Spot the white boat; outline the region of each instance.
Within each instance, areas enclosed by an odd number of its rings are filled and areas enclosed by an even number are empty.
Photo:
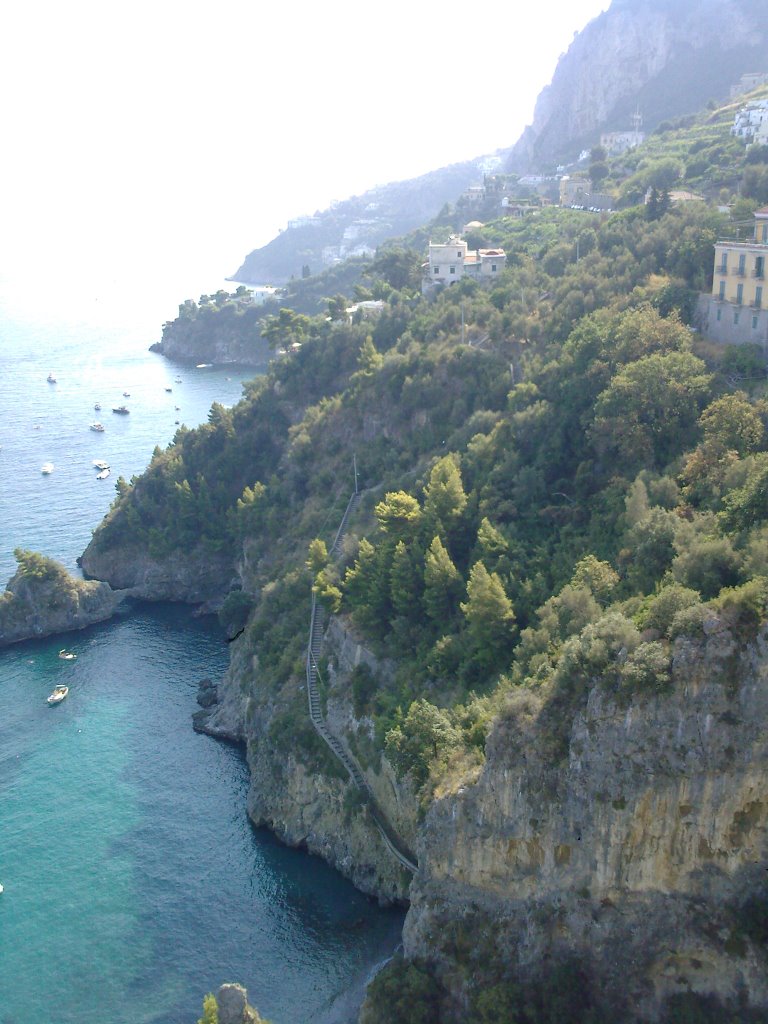
[[[65,660],[75,660],[77,656],[75,653],[67,651],[66,649],[60,649],[58,656],[59,658]]]
[[[209,363],[202,363],[200,364],[196,364],[196,368],[207,368],[212,367],[213,364]]]
[[[89,429],[96,432],[105,432],[105,426],[99,422],[94,422],[90,424]]]
[[[47,382],[52,383],[57,383],[57,380],[53,373],[49,373],[47,377]]]
[[[52,462],[47,462],[42,465],[41,470],[42,475],[50,475],[54,470],[54,466]]]
[[[117,413],[123,415],[129,414],[129,409],[123,405],[124,406],[114,407],[112,408],[113,413]]]
[[[97,473],[96,478],[97,480],[101,480],[105,479],[109,476],[111,471],[109,467],[108,467]]]
[[[109,464],[105,461],[97,459],[92,460],[92,464],[97,470],[102,471],[110,468]]]
[[[68,686],[62,685],[57,685],[47,699],[47,703],[50,705],[54,705],[59,703],[65,699],[68,694]]]

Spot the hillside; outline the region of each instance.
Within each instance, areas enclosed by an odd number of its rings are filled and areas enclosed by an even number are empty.
[[[361,286],[384,299],[383,313],[368,323],[321,315],[285,319],[285,352],[230,411],[214,405],[207,424],[178,435],[131,484],[119,480],[116,502],[81,559],[87,573],[126,587],[162,579],[160,596],[219,601],[232,657],[206,728],[245,745],[251,777],[247,808],[253,821],[320,854],[379,899],[410,899],[403,956],[377,978],[362,1018],[366,1023],[475,1020],[486,1023],[764,1021],[768,1016],[768,804],[768,690],[768,391],[762,346],[718,349],[690,328],[698,290],[709,286],[715,238],[749,219],[767,184],[763,151],[746,152],[728,133],[734,112],[727,107],[663,128],[628,160],[608,162],[606,181],[626,207],[608,217],[577,209],[544,208],[475,228],[479,241],[505,245],[508,267],[488,288],[471,280],[421,296],[416,239],[453,228],[448,215],[381,252]],[[313,727],[308,710],[306,646],[312,592],[318,604],[311,705],[365,782],[354,783]],[[383,816],[398,842],[419,860],[413,879],[393,856],[376,824]],[[678,183],[701,188],[713,201],[670,206],[668,190]],[[337,552],[332,540],[356,483],[361,492]],[[649,186],[655,201],[633,206]]]
[[[462,190],[483,176],[476,162],[465,162],[452,165],[410,180],[383,185],[336,204],[328,210],[316,212],[312,217],[300,218],[265,246],[250,253],[232,277],[236,281],[260,284],[284,284],[291,278],[318,274],[331,261],[323,259],[323,250],[332,248],[335,259],[349,258],[362,249],[372,253],[386,239],[406,233],[436,215],[445,202],[453,202]]]

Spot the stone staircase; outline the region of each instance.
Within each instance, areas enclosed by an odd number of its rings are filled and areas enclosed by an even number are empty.
[[[330,729],[323,715],[320,696],[317,685],[319,655],[326,624],[324,613],[313,593],[312,598],[309,637],[306,660],[306,674],[309,714],[314,728],[346,770],[352,782],[363,795],[372,817],[388,850],[408,871],[415,872],[418,867],[415,857],[407,848],[378,805],[371,788],[355,759],[346,749],[339,739]],[[356,491],[349,500],[329,553],[330,558],[338,554],[349,520],[358,507],[360,496]]]

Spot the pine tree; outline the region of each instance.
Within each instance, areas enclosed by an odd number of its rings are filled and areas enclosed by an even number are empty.
[[[500,579],[495,573],[489,573],[481,561],[472,566],[467,587],[467,601],[461,604],[461,610],[465,616],[468,632],[475,648],[475,660],[488,670],[500,664],[511,648],[512,629],[515,618],[512,604],[505,592]]]
[[[424,513],[431,526],[444,536],[450,531],[465,509],[467,502],[467,498],[463,485],[457,456],[451,453],[438,460],[431,471],[429,481],[425,489]]]
[[[396,614],[417,622],[421,615],[421,595],[423,583],[413,554],[401,539],[397,544],[394,551],[390,573],[390,597],[392,606]]]
[[[439,537],[435,536],[425,556],[424,579],[424,605],[428,615],[436,622],[441,622],[454,615],[462,587],[461,577],[448,552]]]

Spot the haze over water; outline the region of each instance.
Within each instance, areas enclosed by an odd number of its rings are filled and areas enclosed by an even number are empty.
[[[403,912],[380,910],[316,858],[280,846],[267,832],[252,830],[245,812],[248,773],[240,751],[191,732],[197,680],[222,676],[228,653],[215,619],[195,619],[177,606],[142,606],[104,625],[0,651],[0,883],[0,1023],[10,1024],[184,1024],[198,1019],[203,994],[227,980],[241,981],[262,1013],[278,1024],[345,1020],[344,1001],[398,942]],[[166,446],[180,422],[192,426],[205,420],[212,401],[234,404],[252,370],[182,368],[146,351],[179,301],[220,286],[180,291],[171,285],[161,304],[157,285],[147,292],[96,289],[76,294],[37,282],[0,282],[0,574],[3,584],[15,568],[13,547],[24,546],[55,556],[71,568],[113,498],[116,477],[142,472],[155,445]],[[49,709],[44,698],[59,681],[70,685],[70,694],[61,706]],[[109,480],[95,481],[94,457],[113,466]],[[63,645],[78,653],[76,662],[64,662],[56,654]],[[106,426],[103,435],[87,429],[97,417]],[[119,403],[131,408],[126,418],[110,412]],[[56,467],[49,477],[39,472],[46,460]]]

